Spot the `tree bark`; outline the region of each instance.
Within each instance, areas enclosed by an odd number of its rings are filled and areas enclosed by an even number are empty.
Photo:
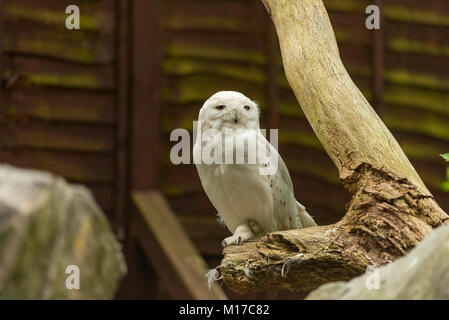
[[[449,226],[441,226],[435,230],[421,242],[406,256],[399,259],[392,263],[377,269],[370,270],[366,273],[347,282],[340,281],[329,283],[320,287],[306,297],[310,300],[325,300],[334,299],[346,300],[350,299],[369,300],[439,300],[449,300]]]
[[[361,274],[371,265],[383,265],[405,255],[434,228],[445,222],[449,217],[437,204],[395,139],[351,79],[341,61],[334,33],[325,8],[321,0],[262,0],[274,23],[278,34],[286,76],[310,124],[339,171],[339,176],[344,185],[353,195],[343,219],[334,225],[271,233],[258,240],[227,248],[220,268],[224,281],[230,289],[240,293],[277,288],[282,288],[304,293],[309,292],[324,283],[337,280],[347,280]]]

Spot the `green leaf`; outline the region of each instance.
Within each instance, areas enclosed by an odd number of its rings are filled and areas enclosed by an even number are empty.
[[[449,165],[446,169],[447,181],[442,184],[441,187],[442,188],[444,192],[449,192]],[[447,153],[446,156],[448,155]]]
[[[447,154],[441,154],[440,156],[448,162],[449,162],[449,153],[445,153]]]
[[[444,192],[449,192],[449,180],[445,182],[441,185],[441,186]]]

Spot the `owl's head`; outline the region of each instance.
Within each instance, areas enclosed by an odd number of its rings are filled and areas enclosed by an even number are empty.
[[[204,127],[220,130],[224,128],[237,129],[260,129],[259,119],[260,115],[260,110],[256,102],[253,101],[241,93],[233,91],[220,91],[211,96],[204,104],[201,109],[199,115],[199,120]]]

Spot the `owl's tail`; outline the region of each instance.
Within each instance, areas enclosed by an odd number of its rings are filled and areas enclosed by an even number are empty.
[[[304,228],[316,226],[317,226],[316,222],[314,220],[306,210],[306,208],[301,204],[297,201],[296,200],[298,207],[298,215],[303,229]]]

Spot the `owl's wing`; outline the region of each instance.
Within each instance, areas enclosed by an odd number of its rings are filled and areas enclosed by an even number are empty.
[[[266,143],[266,148],[270,153],[270,161],[277,160],[277,171],[273,175],[268,177],[272,185],[273,195],[274,213],[276,220],[282,229],[294,229],[306,227],[316,226],[316,224],[311,216],[307,212],[304,206],[295,199],[292,181],[288,169],[283,160],[277,151],[260,132],[260,143]]]
[[[298,212],[299,218],[301,222],[302,227],[305,228],[310,227],[317,226],[316,222],[314,220],[311,215],[307,212],[305,207],[300,203],[297,201],[296,201],[298,208]]]

